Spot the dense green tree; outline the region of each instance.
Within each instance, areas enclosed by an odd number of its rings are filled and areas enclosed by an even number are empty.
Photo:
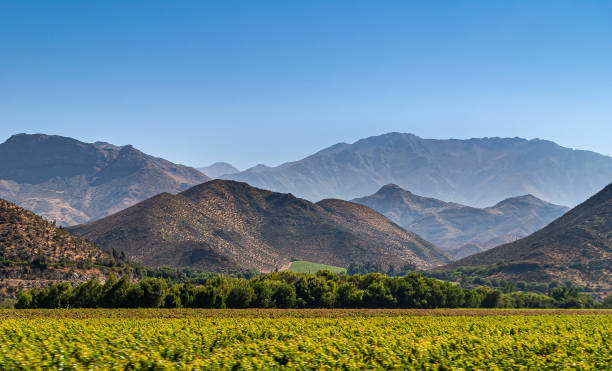
[[[41,308],[65,308],[69,307],[70,299],[72,294],[72,290],[71,286],[68,282],[65,282],[47,287],[41,290],[41,295],[39,296],[38,303]]]
[[[76,308],[89,308],[96,307],[99,305],[101,297],[103,290],[103,286],[97,278],[95,278],[76,287],[73,291],[72,296],[70,300],[70,306]]]
[[[181,302],[181,298],[180,293],[178,286],[173,286],[167,293],[164,299],[164,302],[163,307],[168,308],[182,308],[183,306]]]
[[[226,308],[225,297],[222,288],[213,286],[211,285],[207,285],[196,290],[195,298],[194,303],[195,307],[204,308]]]
[[[295,307],[297,299],[296,295],[296,291],[293,285],[282,281],[280,281],[276,286],[273,293],[272,298],[274,302],[276,307],[281,308],[290,308]]]
[[[15,304],[15,308],[20,309],[24,309],[28,308],[37,307],[32,305],[33,303],[33,296],[34,290],[24,290],[19,293],[17,299],[17,303]]]
[[[262,308],[268,308],[273,306],[274,304],[273,298],[274,290],[273,284],[268,280],[258,280],[252,282],[251,285],[253,287],[254,295],[253,299],[251,303],[253,307]]]
[[[315,276],[309,275],[300,277],[294,284],[297,298],[302,300],[306,307],[315,308],[328,308],[333,306],[335,299],[335,288],[336,286],[334,281],[327,280],[321,276]]]
[[[609,295],[604,299],[602,304],[603,308],[612,309],[612,295]]]
[[[364,291],[359,289],[351,282],[344,282],[340,283],[337,289],[336,300],[336,307],[343,308],[357,308],[363,306]]]
[[[189,283],[186,283],[178,285],[178,289],[181,305],[185,307],[195,307],[195,301],[196,291],[195,287]]]
[[[227,307],[232,308],[247,308],[250,306],[251,302],[255,296],[254,290],[247,280],[243,279],[239,279],[234,281],[226,299]]]
[[[141,302],[143,307],[153,308],[162,306],[165,296],[166,296],[167,284],[165,280],[158,278],[153,278],[151,279],[145,279],[139,282],[139,286],[142,291],[142,295]]]
[[[481,303],[481,299],[480,295],[475,291],[477,290],[464,290],[464,302],[463,307],[470,308],[476,308],[480,307]]]
[[[397,304],[397,299],[393,297],[389,288],[385,284],[384,280],[377,277],[377,279],[372,281],[365,290],[364,297],[363,301],[366,306],[376,308],[394,308]]]
[[[495,289],[491,289],[486,287],[481,287],[481,307],[486,308],[495,308],[499,306],[502,295],[501,291]]]
[[[445,293],[445,307],[449,308],[453,308],[464,307],[466,299],[466,295],[465,291],[459,285],[447,282],[444,282],[443,285]]]
[[[103,307],[126,307],[126,296],[128,291],[131,287],[131,282],[127,276],[123,276],[117,281],[112,274],[105,284],[103,288],[102,303],[101,303]],[[113,284],[111,283],[116,282]]]

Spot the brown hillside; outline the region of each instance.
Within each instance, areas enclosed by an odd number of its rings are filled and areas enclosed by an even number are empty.
[[[570,281],[577,284],[591,287],[598,291],[612,292],[612,183],[598,193],[539,231],[525,238],[461,260],[448,265],[443,269],[454,269],[465,266],[475,266],[495,264],[502,261],[507,262],[499,269],[492,273],[492,277],[530,280],[549,280]]]
[[[440,259],[440,251],[434,248],[432,244],[422,238],[418,235],[414,233],[403,229],[379,213],[365,206],[341,200],[333,199],[329,199],[316,203],[331,213],[336,222],[344,227],[356,236],[371,240],[384,240],[389,245],[398,250],[402,251],[406,254],[405,258],[412,261],[417,261],[421,260],[424,263],[416,265],[426,265],[426,262]],[[409,250],[400,250],[406,240],[414,242]],[[378,251],[382,254],[389,253],[396,253],[391,249],[384,251]]]
[[[429,243],[391,223],[384,216],[362,206],[342,201],[323,201],[317,204],[285,194],[258,189],[243,183],[233,181],[215,180],[194,187],[177,195],[161,194],[118,213],[94,222],[70,228],[72,232],[93,241],[102,248],[115,248],[148,265],[157,266],[194,267],[217,270],[240,268],[254,268],[263,271],[286,268],[293,258],[347,267],[352,262],[377,262],[386,265],[414,264],[422,269],[448,263],[448,257]]]
[[[80,269],[74,266],[58,267],[55,263],[45,267],[38,267],[30,263],[34,260],[44,261],[44,265],[49,263],[86,261],[91,262],[109,258],[108,254],[82,239],[54,226],[33,213],[0,198],[0,262],[0,298],[9,297],[14,297],[21,289],[63,281],[80,282],[96,277],[104,278],[104,274],[98,269]]]
[[[35,214],[0,198],[0,255],[5,260],[29,261],[37,257],[44,257],[50,261],[77,261],[81,260],[94,261],[107,255],[104,252],[84,240],[56,227]]]

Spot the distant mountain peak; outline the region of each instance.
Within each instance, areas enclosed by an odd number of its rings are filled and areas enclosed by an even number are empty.
[[[230,164],[225,162],[216,162],[208,166],[196,168],[200,171],[209,177],[214,179],[224,175],[234,174],[240,171],[237,168]]]
[[[256,172],[269,170],[274,168],[264,164],[258,164],[248,169],[246,170]]]
[[[46,138],[51,137],[50,135],[42,134],[36,134],[20,133],[19,133],[11,135],[8,139],[8,141],[22,140],[26,139],[39,138]]]
[[[509,205],[529,204],[532,205],[545,206],[569,209],[568,207],[553,204],[543,200],[537,197],[532,194],[527,194],[525,195],[510,197],[499,202],[490,208],[500,208]]]
[[[396,184],[390,183],[385,185],[384,185],[380,188],[378,192],[395,191],[401,191],[410,193],[409,191],[402,188]]]
[[[389,200],[393,200],[395,202],[408,202],[415,206],[416,204],[425,205],[430,205],[434,204],[441,206],[451,204],[434,198],[429,197],[425,197],[415,194],[410,191],[403,188],[396,184],[387,184],[381,187],[377,192],[369,197],[378,197],[389,198]],[[363,198],[355,199],[360,204],[359,200],[365,199],[368,197]]]
[[[504,138],[440,139],[423,139],[413,134],[393,132],[358,140],[351,144],[337,144],[321,150],[300,160],[288,162],[275,167],[257,167],[223,177],[246,182],[261,188],[282,192],[291,192],[297,196],[314,201],[327,198],[351,199],[374,193],[386,184],[395,184],[416,194],[475,207],[486,207],[512,196],[531,193],[536,197],[561,205],[575,205],[605,185],[612,177],[612,158],[588,151],[576,151],[542,139]]]
[[[381,213],[404,228],[413,231],[442,248],[456,253],[458,257],[464,257],[466,253],[488,249],[505,242],[513,241],[539,229],[564,213],[568,208],[551,204],[540,200],[532,195],[518,196],[501,201],[491,208],[476,208],[413,194],[394,184],[387,184],[374,194],[352,200],[367,206]]]
[[[116,146],[105,142],[85,143],[72,138],[54,135],[38,134],[19,134],[13,136],[0,145],[0,181],[0,196],[27,208],[50,220],[54,219],[64,225],[81,223],[110,214],[163,191],[179,192],[210,179],[195,169],[173,163],[144,153],[130,145]]]

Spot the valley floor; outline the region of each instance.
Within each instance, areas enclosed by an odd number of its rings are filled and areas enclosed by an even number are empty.
[[[543,369],[612,369],[612,310],[349,310],[287,310],[271,309],[229,310],[153,309],[116,310],[0,310],[0,369],[330,369]]]

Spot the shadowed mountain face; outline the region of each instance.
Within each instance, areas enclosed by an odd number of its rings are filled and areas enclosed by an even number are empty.
[[[48,267],[43,270],[38,270],[24,263],[39,259],[45,262],[76,261],[94,262],[103,259],[109,259],[109,255],[84,240],[56,227],[38,216],[5,200],[0,199],[0,260],[5,262],[0,268],[0,298],[15,296],[19,290],[46,283],[58,281],[80,282],[96,276],[98,272],[94,269],[80,269],[75,267],[55,268]]]
[[[404,228],[413,231],[442,249],[448,250],[458,259],[529,235],[564,214],[569,208],[555,205],[545,202],[531,195],[510,198],[500,202],[493,207],[483,208],[476,208],[416,195],[395,185],[391,184],[383,187],[373,195],[356,199],[352,201],[365,205],[381,213]]]
[[[224,178],[247,182],[254,186],[281,192],[288,192],[310,200],[318,200],[329,197],[351,199],[375,192],[385,184],[394,183],[417,194],[479,207],[485,207],[505,198],[528,194],[561,205],[575,205],[606,185],[612,177],[612,158],[591,152],[568,149],[545,140],[528,140],[517,138],[487,138],[464,140],[443,140],[423,139],[410,134],[392,133],[360,140],[353,144],[340,143],[301,160],[284,164],[273,168],[259,166]]]
[[[161,192],[178,192],[210,179],[197,170],[147,155],[129,146],[118,147],[107,143],[98,142],[93,144],[80,142],[74,139],[59,136],[19,134],[11,137],[4,143],[0,145],[0,196],[31,210],[49,220],[56,220],[58,224],[67,225],[82,223],[108,215]]]
[[[364,206],[340,200],[324,200],[317,204],[290,195],[261,190],[240,182],[215,180],[191,188],[177,195],[161,194],[113,215],[91,223],[70,228],[75,234],[86,238],[107,249],[115,248],[144,263],[153,266],[196,267],[218,271],[240,268],[253,268],[263,271],[287,268],[292,258],[346,267],[353,262],[376,262],[385,266],[413,264],[420,268],[433,267],[449,261],[448,257],[428,242],[394,224],[380,214]]]
[[[527,237],[512,243],[502,245],[485,252],[471,256],[446,266],[445,269],[455,269],[459,267],[487,265],[503,262],[498,269],[491,271],[491,277],[523,280],[528,281],[549,281],[555,279],[561,282],[570,281],[576,284],[587,286],[602,292],[612,292],[612,183],[594,196],[565,214],[544,228]]]
[[[239,170],[230,164],[223,162],[218,162],[206,167],[200,167],[196,169],[211,178],[214,179],[218,178],[223,175],[229,175],[234,174],[239,172]]]

